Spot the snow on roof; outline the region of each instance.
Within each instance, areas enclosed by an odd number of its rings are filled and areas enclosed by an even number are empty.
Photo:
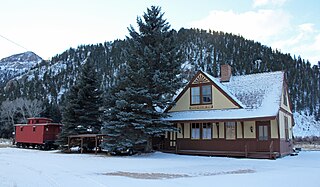
[[[175,112],[170,112],[166,120],[171,121],[200,120],[211,120],[234,119],[243,119],[256,118],[269,117],[276,116],[278,112],[280,105],[283,84],[284,72],[279,71],[277,72],[272,72],[238,76],[232,76],[229,82],[220,83],[219,79],[215,78],[205,72],[204,74],[208,77],[224,91],[244,108],[240,109],[234,109],[212,110],[195,110]]]
[[[277,72],[273,72],[253,74],[248,75],[238,76],[231,77],[230,82],[223,83],[231,93],[235,95],[246,107],[246,108],[250,108],[254,109],[261,108],[265,109],[270,107],[278,109],[280,105],[283,84],[284,72],[278,71]]]
[[[248,119],[259,118],[268,117],[272,117],[277,115],[277,111],[274,110],[270,111],[266,111],[259,109],[228,109],[224,110],[198,110],[190,111],[172,112],[168,113],[169,117],[165,118],[165,120],[170,121],[186,121],[207,120],[227,120],[225,119],[231,120]]]
[[[232,94],[221,82],[220,84],[220,80],[216,78],[215,78],[207,73],[202,71],[202,73],[206,75],[209,78],[227,94],[235,101],[243,108],[245,108],[245,105],[234,96],[234,94]]]

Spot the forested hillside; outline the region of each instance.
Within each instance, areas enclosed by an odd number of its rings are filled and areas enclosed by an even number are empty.
[[[320,110],[319,106],[320,102],[320,94],[319,90],[320,86],[320,69],[319,71],[320,61],[317,65],[311,66],[310,62],[294,56],[293,57],[289,54],[284,54],[279,51],[250,40],[247,40],[242,37],[226,33],[210,31],[180,29],[178,36],[180,40],[181,49],[185,58],[183,62],[185,67],[184,71],[190,69],[191,74],[194,70],[201,69],[215,76],[219,76],[219,68],[221,64],[227,63],[231,65],[233,75],[239,75],[283,70],[287,72],[287,78],[290,95],[294,111],[304,111],[311,115],[315,115],[318,121],[320,118]]]
[[[178,41],[175,45],[179,46],[182,57],[181,60],[181,75],[187,81],[197,70],[201,69],[215,76],[219,76],[219,66],[226,63],[231,65],[233,75],[239,75],[282,70],[286,71],[290,94],[294,111],[302,111],[309,115],[314,115],[316,120],[320,120],[320,95],[319,91],[320,85],[320,73],[319,68],[320,64],[312,66],[309,62],[289,54],[284,54],[279,51],[236,35],[220,32],[199,30],[197,29],[185,29],[181,28],[175,35]],[[104,90],[109,88],[116,82],[115,75],[119,73],[123,64],[126,63],[123,59],[123,54],[127,45],[127,41],[116,40],[112,42],[106,42],[102,44],[90,45],[82,45],[75,49],[71,48],[47,61],[37,65],[35,68],[27,73],[15,78],[7,83],[6,87],[2,88],[0,101],[7,99],[13,100],[17,98],[23,98],[43,100],[46,106],[46,110],[43,115],[60,120],[60,108],[63,104],[64,99],[64,95],[76,81],[81,67],[86,61],[94,62],[98,76],[101,81],[101,89]]]

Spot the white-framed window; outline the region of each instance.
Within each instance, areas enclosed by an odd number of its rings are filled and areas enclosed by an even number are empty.
[[[260,141],[265,140],[267,141],[269,138],[268,133],[269,135],[268,130],[268,126],[266,125],[259,125],[258,128],[258,138]]]
[[[200,87],[191,87],[191,104],[200,104]]]
[[[225,123],[226,129],[226,140],[235,140],[236,138],[236,123],[234,122],[227,122]]]
[[[211,103],[212,101],[212,96],[211,85],[206,85],[201,87],[202,89],[202,103]]]
[[[200,123],[192,123],[191,126],[191,139],[200,139]]]
[[[192,87],[191,88],[191,103],[192,105],[201,104],[208,104],[212,103],[212,86],[210,85],[200,85],[202,86]]]
[[[289,137],[289,128],[288,117],[284,116],[284,120],[285,134],[285,139],[287,140],[291,139]]]
[[[202,139],[212,139],[212,127],[211,123],[203,123],[202,126]]]

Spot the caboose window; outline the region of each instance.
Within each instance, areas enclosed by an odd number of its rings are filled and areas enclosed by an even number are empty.
[[[46,127],[46,131],[49,131],[49,129],[50,128]]]
[[[36,127],[34,125],[33,127],[33,132],[37,131],[36,130]]]
[[[23,131],[23,127],[20,127],[20,131]]]

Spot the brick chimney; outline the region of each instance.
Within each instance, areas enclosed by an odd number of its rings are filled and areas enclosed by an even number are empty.
[[[226,64],[222,65],[221,65],[220,69],[221,73],[220,82],[229,82],[232,74],[231,67],[230,65]]]

